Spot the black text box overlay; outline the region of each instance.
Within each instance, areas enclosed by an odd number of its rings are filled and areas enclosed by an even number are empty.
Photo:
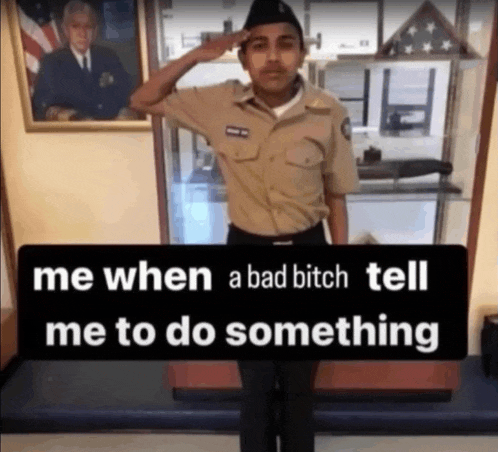
[[[38,245],[22,247],[19,254],[19,354],[26,359],[187,360],[247,359],[316,360],[460,360],[467,355],[467,265],[465,248],[460,246],[311,246],[307,247],[191,246]]]

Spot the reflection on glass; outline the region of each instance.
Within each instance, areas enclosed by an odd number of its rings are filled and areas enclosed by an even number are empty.
[[[377,24],[378,10],[376,2],[352,2],[348,1],[340,2],[320,2],[312,1],[310,5],[310,35],[314,37],[321,32],[323,44],[320,49],[313,48],[312,53],[317,56],[331,54],[374,54],[377,50]]]
[[[326,71],[325,88],[336,95],[341,98],[364,98],[365,73],[365,69],[361,67],[356,68],[349,66],[342,68],[334,68]]]
[[[177,163],[173,168],[173,182],[170,189],[170,228],[171,242],[178,244],[224,244],[228,226],[227,203],[225,187],[218,167],[213,149],[205,137],[183,128],[179,128],[176,135],[177,139],[173,141],[172,146],[173,162]],[[243,83],[250,81],[238,62],[210,63],[198,65],[182,77],[177,84],[178,89],[194,86],[204,86],[223,82],[229,79],[238,79]]]
[[[383,133],[392,136],[426,136],[431,135],[431,122],[432,116],[436,75],[437,69],[428,67],[414,68],[405,64],[389,68],[384,70],[382,101],[382,112],[381,129]],[[446,97],[442,87],[437,87],[439,96],[435,96],[439,104],[445,104]]]
[[[344,104],[348,110],[352,126],[364,126],[364,101],[343,101],[343,105]]]
[[[369,77],[370,75],[369,69],[366,69],[361,66],[346,66],[330,68],[325,71],[325,89],[339,98],[348,109],[352,126],[367,126],[368,118]]]
[[[418,69],[406,68],[392,68],[390,73],[389,96],[389,104],[412,105],[425,105],[428,101],[429,79],[430,72],[429,68]]]
[[[411,124],[416,123],[424,122],[425,121],[425,117],[426,115],[424,111],[413,111],[411,112],[405,116],[405,123]]]

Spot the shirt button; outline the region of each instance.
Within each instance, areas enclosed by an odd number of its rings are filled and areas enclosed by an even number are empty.
[[[98,106],[98,109],[102,109],[103,107],[102,103],[101,105],[100,103]]]
[[[273,162],[275,159],[275,157],[271,156],[273,157],[270,157],[269,161],[270,159],[270,162]]]

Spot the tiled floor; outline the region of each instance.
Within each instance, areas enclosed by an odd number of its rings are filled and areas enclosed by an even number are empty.
[[[143,434],[120,433],[122,434],[93,434],[81,435],[77,434],[43,435],[38,434],[26,435],[2,435],[1,444],[3,452],[144,452],[239,452],[239,440],[237,435],[183,434],[172,433],[166,434],[161,433]],[[317,435],[315,439],[315,452],[496,452],[498,448],[498,437],[487,436],[465,437],[458,436],[444,437],[387,437],[379,436],[341,437],[321,436]]]

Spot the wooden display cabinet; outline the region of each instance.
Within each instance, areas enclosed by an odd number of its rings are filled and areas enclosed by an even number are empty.
[[[317,368],[314,389],[315,393],[334,395],[372,395],[407,394],[422,393],[426,395],[450,396],[452,391],[459,387],[459,369],[458,362],[434,362],[430,361],[412,362],[397,362],[339,361],[335,362],[327,361],[320,361]],[[208,390],[221,391],[242,389],[236,361],[170,361],[165,372],[165,386],[184,391]]]

